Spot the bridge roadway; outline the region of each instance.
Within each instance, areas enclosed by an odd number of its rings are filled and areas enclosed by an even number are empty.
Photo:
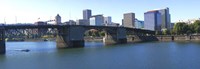
[[[44,28],[57,28],[70,27],[74,27],[79,26],[89,29],[109,29],[114,28],[114,29],[119,27],[113,26],[93,26],[79,25],[54,25],[48,24],[50,25],[4,25],[0,26],[0,28],[4,28],[5,30],[10,29],[29,29]],[[123,27],[127,30],[130,30],[138,32],[142,32],[154,34],[156,32],[153,31],[141,29],[133,28]]]
[[[5,41],[5,33],[7,30],[14,29],[45,29],[49,28],[56,29],[58,30],[56,40],[57,44],[57,48],[66,48],[83,47],[84,45],[84,35],[85,31],[92,29],[102,30],[105,31],[105,37],[103,39],[104,44],[116,44],[127,43],[127,34],[136,35],[142,36],[140,35],[146,36],[146,34],[150,34],[153,35],[156,33],[153,31],[141,29],[131,28],[123,27],[105,26],[94,26],[76,25],[1,25],[0,28],[0,54],[5,54],[6,50],[4,49],[6,48]]]

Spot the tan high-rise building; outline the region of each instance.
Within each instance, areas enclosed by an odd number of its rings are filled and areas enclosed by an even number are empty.
[[[135,13],[125,13],[124,15],[123,22],[123,26],[126,27],[135,28]]]

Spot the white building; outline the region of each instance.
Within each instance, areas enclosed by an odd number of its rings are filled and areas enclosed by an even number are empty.
[[[103,26],[104,20],[104,19],[103,15],[95,15],[91,17],[90,20],[90,25],[97,26]]]
[[[61,17],[58,13],[57,16],[55,18],[55,24],[58,25],[62,24],[61,19]]]
[[[108,17],[104,17],[104,25],[107,26],[111,25],[112,23],[112,19],[109,15]]]

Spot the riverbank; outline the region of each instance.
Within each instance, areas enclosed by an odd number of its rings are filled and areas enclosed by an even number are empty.
[[[200,40],[200,35],[163,35],[149,36],[140,36],[130,35],[132,36],[127,36],[127,42],[131,42],[129,43],[134,42],[139,42],[154,41],[190,41],[199,42]]]
[[[160,41],[200,41],[200,35],[158,35],[160,36],[156,36],[159,42]]]
[[[137,36],[131,35],[133,36],[127,36],[127,42],[136,42],[151,41],[200,41],[200,35],[163,35],[149,36]],[[40,38],[34,38],[36,39],[31,39],[17,40],[8,40],[8,42],[19,41],[36,42],[34,41],[56,41],[56,38],[46,38],[48,39]],[[96,41],[94,42],[98,41],[96,42],[101,42],[103,41],[103,37],[84,37],[84,40],[87,42]]]

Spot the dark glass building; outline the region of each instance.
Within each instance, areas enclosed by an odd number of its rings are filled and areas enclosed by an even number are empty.
[[[157,31],[170,30],[171,26],[170,28],[171,20],[168,6],[167,8],[163,9],[154,10],[146,12],[145,15],[145,29],[154,30]],[[153,29],[153,25],[155,25],[155,28]]]
[[[160,15],[159,11],[155,10],[151,11],[149,11],[145,13],[144,14],[144,28],[148,30],[157,31],[161,31],[161,13]]]
[[[90,9],[85,9],[87,10],[83,10],[83,19],[85,20],[89,20],[92,15],[92,13]]]
[[[169,8],[167,7],[168,8],[158,10],[158,11],[161,15],[161,21],[162,25],[161,23],[161,29],[164,30],[170,30],[171,18],[170,17]]]

